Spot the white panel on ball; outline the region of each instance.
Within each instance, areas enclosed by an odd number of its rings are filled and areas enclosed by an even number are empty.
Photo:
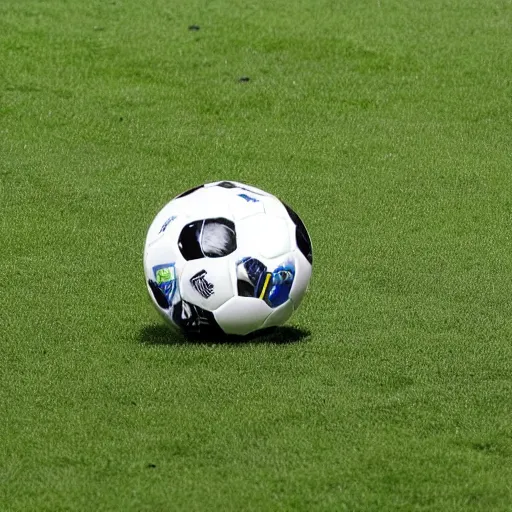
[[[181,220],[186,219],[186,216],[177,208],[175,203],[171,202],[164,206],[154,219],[148,231],[146,239],[146,246],[150,245],[160,238],[164,236],[165,233],[169,233]]]
[[[155,279],[153,268],[156,266],[161,266],[167,264],[172,264],[179,268],[180,268],[184,261],[176,244],[171,244],[164,235],[147,246],[144,255],[144,265],[147,278],[151,279]]]
[[[237,224],[237,236],[240,248],[249,247],[254,247],[262,257],[270,259],[280,256],[291,250],[291,244],[289,231],[287,223],[284,219],[264,214],[259,214],[243,220]]]
[[[289,219],[289,216],[284,205],[279,199],[274,196],[269,196],[271,197],[266,198],[264,203],[265,207],[265,213],[268,215],[274,216],[286,219]]]
[[[228,334],[245,335],[262,327],[265,321],[272,311],[270,307],[263,301],[256,298],[248,297],[233,297],[214,312],[215,319],[223,330]]]
[[[265,210],[261,198],[255,194],[245,192],[238,189],[232,189],[241,193],[239,194],[234,194],[230,202],[230,205],[233,219],[236,221],[258,214],[263,214]]]
[[[229,200],[225,189],[217,186],[212,188],[200,188],[191,194],[175,200],[181,210],[186,212],[191,220],[196,220],[210,218],[219,218],[217,217],[231,218],[231,211],[229,205]]]
[[[263,326],[263,328],[283,325],[290,317],[294,310],[294,306],[293,301],[289,300],[274,310],[272,312],[266,320]]]

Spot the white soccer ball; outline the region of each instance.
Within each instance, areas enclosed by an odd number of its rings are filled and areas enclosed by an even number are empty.
[[[158,214],[149,228],[144,249],[144,270],[149,294],[156,308],[170,324],[187,333],[221,333],[243,335],[265,328],[284,324],[299,305],[306,291],[312,273],[312,250],[309,236],[303,223],[295,212],[274,196],[254,187],[231,181],[223,181],[203,185],[187,191],[170,201]]]

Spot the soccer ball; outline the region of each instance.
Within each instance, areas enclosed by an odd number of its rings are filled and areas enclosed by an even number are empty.
[[[274,196],[254,187],[231,181],[222,181],[199,186],[183,193],[172,200],[158,213],[148,231],[144,253],[144,268],[148,292],[156,308],[171,325],[187,333],[219,333],[243,335],[268,327],[283,325],[299,305],[306,291],[312,273],[312,249],[309,236],[303,223],[294,211]]]

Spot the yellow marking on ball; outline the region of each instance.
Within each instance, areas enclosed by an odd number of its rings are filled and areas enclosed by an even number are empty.
[[[259,299],[263,299],[271,277],[271,273],[267,273],[263,287],[259,297]]]

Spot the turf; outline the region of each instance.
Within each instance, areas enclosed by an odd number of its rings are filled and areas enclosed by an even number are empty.
[[[512,264],[511,219],[512,5],[506,0],[410,0],[187,1],[3,0],[0,5],[0,242],[0,509],[8,511],[106,510],[509,511],[512,503]],[[174,195],[194,185],[225,178],[246,182],[277,194],[301,214],[313,239],[315,262],[310,292],[286,329],[243,343],[186,343],[163,327],[147,298],[141,263],[145,233],[155,213]]]

